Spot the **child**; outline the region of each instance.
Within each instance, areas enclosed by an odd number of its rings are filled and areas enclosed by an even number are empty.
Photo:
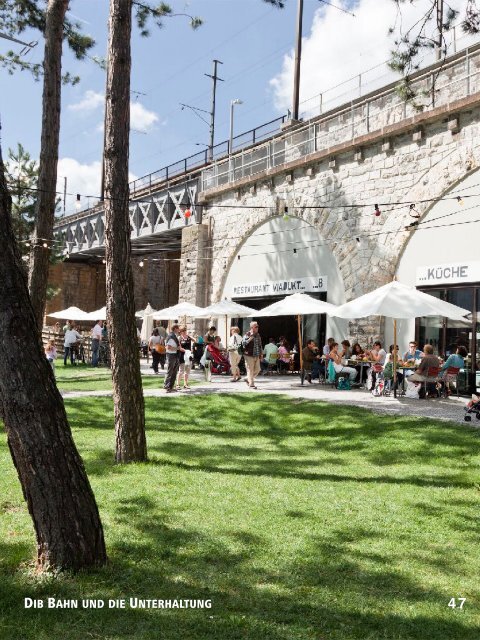
[[[55,345],[55,343],[53,339],[49,339],[51,340],[48,340],[45,348],[45,354],[52,368],[54,373],[55,373],[55,364],[54,362],[57,356],[57,351]]]
[[[474,394],[472,394],[472,398],[467,404],[465,408],[465,410],[467,410],[471,408],[472,406],[480,401],[480,397]]]

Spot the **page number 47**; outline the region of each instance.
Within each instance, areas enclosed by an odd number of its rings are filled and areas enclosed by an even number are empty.
[[[457,598],[452,597],[447,606],[453,609],[463,609],[466,598],[461,597]]]

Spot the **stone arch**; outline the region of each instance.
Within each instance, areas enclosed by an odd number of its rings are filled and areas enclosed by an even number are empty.
[[[304,194],[296,196],[292,188],[287,195],[290,211],[295,211],[288,217],[302,220],[319,234],[333,254],[344,283],[347,300],[357,294],[355,274],[360,267],[362,261],[368,261],[373,251],[371,247],[365,245],[359,246],[347,222],[343,220],[337,208],[346,203],[339,189],[334,198],[335,208],[330,210],[329,206],[317,206],[315,194]],[[256,196],[250,199],[244,198],[241,206],[252,205],[252,213],[244,217],[246,224],[242,226],[243,232],[241,237],[233,240],[224,235],[217,236],[214,229],[212,235],[212,275],[210,297],[211,302],[217,301],[224,288],[228,273],[238,253],[255,231],[261,226],[269,221],[279,217],[276,207],[276,198],[286,195],[279,190],[271,193],[272,205],[269,209],[254,209],[258,201]],[[351,239],[331,242],[327,239],[332,231],[339,240],[351,234]]]

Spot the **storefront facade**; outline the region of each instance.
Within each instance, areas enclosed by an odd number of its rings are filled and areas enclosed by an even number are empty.
[[[399,261],[396,275],[400,281],[472,312],[464,321],[455,321],[440,317],[426,318],[399,322],[398,340],[401,352],[414,336],[421,348],[424,344],[431,344],[438,355],[446,357],[460,345],[465,346],[469,354],[459,380],[461,393],[473,393],[480,388],[480,241],[480,174],[477,170],[444,195],[447,199],[437,202],[428,213],[407,244]],[[386,328],[386,341],[389,345],[393,339],[390,329]]]
[[[304,220],[294,217],[285,218],[278,216],[258,226],[239,248],[228,271],[221,298],[227,297],[254,309],[261,309],[292,293],[303,292],[316,298],[336,304],[345,303],[345,293],[342,279],[334,256],[318,231]],[[306,339],[313,339],[321,346],[329,335],[347,335],[349,322],[321,315],[304,317],[303,322],[303,334]],[[285,336],[292,346],[296,342],[297,328],[295,317],[259,318],[262,337],[266,340]],[[251,318],[241,320],[242,330],[246,328]],[[220,335],[224,335],[225,329],[219,325]]]

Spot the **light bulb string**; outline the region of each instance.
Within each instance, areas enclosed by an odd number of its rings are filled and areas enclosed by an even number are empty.
[[[373,213],[377,207],[381,209],[391,207],[408,207],[411,205],[427,204],[433,202],[454,200],[458,201],[472,197],[480,197],[480,193],[469,194],[463,193],[462,196],[447,195],[442,197],[427,198],[404,202],[381,202],[356,204],[326,205],[287,205],[289,209],[326,209],[328,210],[370,208]],[[203,205],[199,203],[179,204],[187,209],[191,207],[196,207],[208,210],[213,208],[240,209],[275,209],[275,205],[252,205],[230,204],[209,204]],[[128,199],[128,205],[147,204],[155,204],[153,195],[148,200],[134,199]],[[36,192],[51,193],[64,196],[64,192],[46,190],[26,187],[25,190]],[[78,197],[88,199],[88,198],[100,200],[100,196],[89,195],[69,192],[66,195]],[[108,200],[113,201],[124,202],[124,198],[104,197],[104,201]],[[473,186],[480,186],[480,184],[470,185]]]
[[[318,242],[309,246],[301,245],[297,243],[295,248],[297,252],[303,249],[307,250],[318,247],[326,247],[331,248],[331,246],[347,240],[355,241],[366,240],[374,236],[371,234],[359,234],[348,238],[344,238],[337,240],[332,239],[327,242]],[[185,262],[194,262],[198,260],[205,260],[215,262],[211,256],[206,257],[198,256],[193,260],[189,258],[153,258],[144,252],[132,253],[130,258],[142,261]],[[461,221],[441,225],[437,225],[426,227],[414,228],[415,232],[433,229],[445,228],[476,223],[480,223],[480,219],[475,220]],[[266,255],[273,255],[279,253],[292,253],[292,248],[287,249],[253,253],[236,254],[236,259],[240,260],[242,258],[246,259],[252,257]],[[76,252],[75,255],[81,255],[91,258],[95,256],[85,252]],[[394,230],[379,232],[383,235],[398,233]],[[225,261],[226,256],[219,256],[216,261]],[[151,255],[158,255],[160,252],[156,252]]]

